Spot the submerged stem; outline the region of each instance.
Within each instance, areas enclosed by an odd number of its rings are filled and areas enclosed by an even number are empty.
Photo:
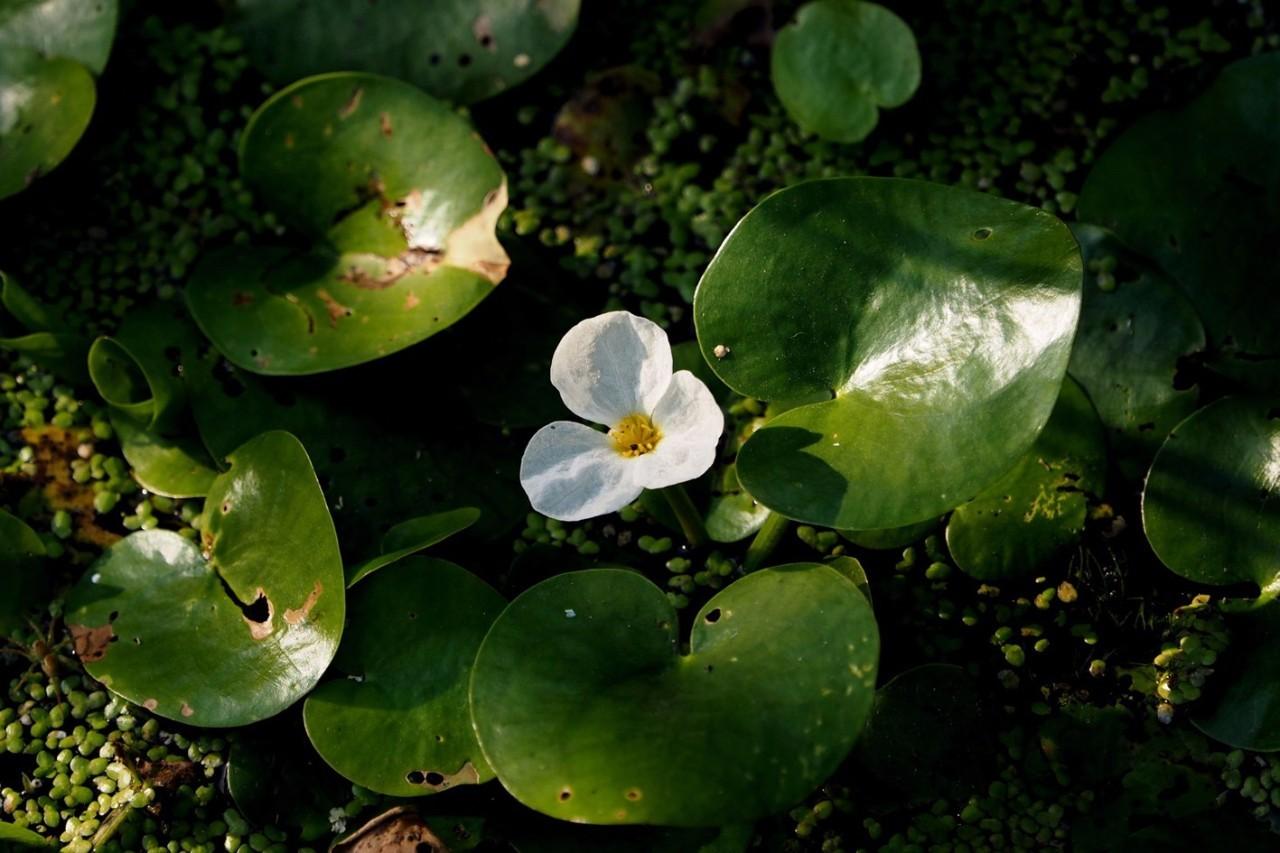
[[[769,557],[781,542],[790,525],[791,521],[775,512],[770,512],[763,525],[757,533],[748,548],[744,563],[744,570],[749,573],[758,570]]]
[[[683,533],[689,545],[695,547],[702,545],[706,540],[707,536],[703,518],[682,485],[675,485],[660,490],[677,518]]]

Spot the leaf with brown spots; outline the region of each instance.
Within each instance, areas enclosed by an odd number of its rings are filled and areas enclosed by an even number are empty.
[[[271,432],[254,438],[229,455],[230,470],[216,478],[210,490],[203,519],[206,550],[171,531],[154,530],[135,533],[110,548],[90,567],[68,597],[66,618],[87,671],[116,693],[159,714],[191,725],[225,727],[243,725],[275,715],[313,688],[336,651],[345,616],[341,560],[331,518],[310,462],[298,441],[287,433]]]
[[[399,806],[376,816],[354,832],[335,842],[330,849],[332,853],[428,853],[448,853],[449,849],[411,807]]]

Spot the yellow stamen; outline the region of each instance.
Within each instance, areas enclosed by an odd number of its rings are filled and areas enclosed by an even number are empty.
[[[613,441],[615,448],[619,454],[625,457],[637,457],[653,451],[661,440],[661,433],[648,416],[639,413],[626,416],[608,432]]]

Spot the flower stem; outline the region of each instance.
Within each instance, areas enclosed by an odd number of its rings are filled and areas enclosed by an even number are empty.
[[[746,553],[744,564],[745,571],[749,573],[758,570],[769,557],[781,542],[790,525],[790,520],[774,512],[770,513],[750,544]]]
[[[687,541],[690,546],[697,547],[703,544],[707,538],[705,526],[702,516],[682,485],[675,485],[660,490],[676,517]]]

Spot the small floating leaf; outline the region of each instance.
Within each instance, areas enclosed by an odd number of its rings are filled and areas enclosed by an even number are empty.
[[[815,0],[799,8],[794,20],[777,34],[772,53],[772,81],[778,97],[789,114],[802,128],[834,141],[847,143],[861,141],[876,127],[880,109],[900,106],[910,100],[921,80],[921,60],[912,31],[897,15],[880,5],[862,0]]]
[[[0,637],[7,636],[24,627],[28,611],[37,605],[48,586],[42,570],[45,548],[38,534],[21,520],[0,509]]]
[[[109,548],[90,568],[68,598],[66,620],[75,641],[76,652],[88,672],[119,695],[162,716],[196,726],[223,727],[243,725],[272,716],[295,702],[315,685],[336,652],[344,618],[344,583],[336,536],[318,483],[302,445],[288,433],[272,432],[254,438],[229,456],[230,470],[214,481],[205,505],[202,548],[176,533],[160,530],[137,532]]]
[[[878,657],[878,634],[869,602],[851,581],[827,565],[799,564],[754,572],[714,596],[694,618],[689,655],[678,654],[677,614],[662,591],[637,573],[611,569],[566,573],[541,582],[516,599],[492,626],[476,659],[471,688],[472,717],[486,757],[509,792],[530,807],[559,819],[602,824],[647,823],[677,826],[714,826],[772,814],[797,802],[840,764],[860,732],[872,701]]]
[[[478,746],[471,722],[467,691],[475,655],[491,623],[503,609],[504,599],[482,580],[450,562],[410,556],[362,581],[349,594],[350,623],[334,664],[336,678],[321,685],[304,704],[306,729],[319,754],[339,773],[361,786],[392,796],[418,796],[489,780],[493,775]]]

